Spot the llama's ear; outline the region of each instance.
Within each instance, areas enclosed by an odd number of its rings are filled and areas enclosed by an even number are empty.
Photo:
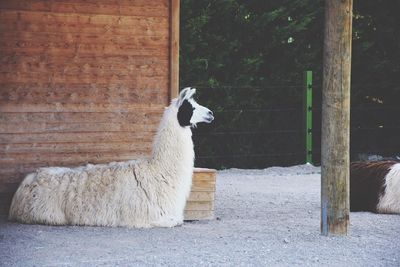
[[[190,90],[186,95],[185,99],[189,99],[193,97],[193,96],[196,92],[196,89],[194,88],[190,88]]]
[[[181,106],[184,101],[189,99],[195,94],[196,90],[196,89],[188,87],[186,87],[180,92],[177,103],[178,107]]]

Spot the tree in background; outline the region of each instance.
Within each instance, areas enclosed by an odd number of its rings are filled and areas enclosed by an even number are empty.
[[[302,0],[278,1],[258,1],[222,0],[206,1],[182,0],[181,31],[181,84],[191,84],[214,87],[224,85],[247,86],[261,86],[285,82],[298,82],[305,68],[316,69],[320,66],[321,56],[323,1],[306,1]]]
[[[301,129],[302,76],[305,69],[313,70],[315,94],[314,101],[316,130],[318,129],[320,100],[319,89],[321,84],[324,17],[324,0],[318,0],[247,0],[181,0],[181,32],[180,85],[203,87],[199,96],[218,112],[214,126],[203,131],[220,133],[221,137],[215,134],[211,138],[201,139],[202,128],[196,142],[209,144],[201,147],[204,155],[223,155],[268,154],[278,154],[301,151],[302,147],[302,137],[300,133],[283,134],[279,133],[274,135],[266,132],[274,129],[279,130]],[[400,121],[394,112],[377,112],[376,108],[397,106],[400,99],[400,17],[397,13],[400,9],[400,2],[396,0],[354,0],[352,78],[352,126],[357,136],[352,143],[354,147],[365,147],[371,150],[384,146],[376,140],[383,139],[400,151],[399,142],[394,141],[393,132],[378,132],[361,138],[357,134],[357,129],[365,127],[376,128],[400,126]],[[262,167],[272,159],[261,158],[248,158],[249,163],[242,166],[243,158],[231,159],[222,164],[221,158],[208,165],[221,166]],[[286,164],[301,163],[302,158],[295,155]],[[235,135],[223,134],[236,131],[243,132],[248,131],[247,135]],[[276,110],[283,107],[295,108],[299,111],[281,110]],[[285,164],[282,160],[288,157],[284,156],[274,164]],[[319,145],[318,132],[316,132],[315,146]],[[265,109],[276,109],[272,113]]]
[[[306,69],[311,69],[318,73],[321,73],[322,59],[324,0],[288,0],[284,1],[270,0],[265,1],[255,0],[206,0],[202,1],[181,0],[181,84],[193,84],[212,87],[224,85],[247,86],[261,86],[273,83],[296,82],[301,78],[301,73]],[[356,84],[377,83],[384,81],[398,84],[400,78],[400,15],[400,2],[396,0],[354,0],[352,81]]]

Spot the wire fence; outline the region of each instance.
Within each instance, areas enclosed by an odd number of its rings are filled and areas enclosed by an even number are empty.
[[[302,120],[302,99],[301,95],[302,85],[273,85],[266,87],[243,87],[223,86],[216,88],[198,88],[198,98],[200,103],[206,105],[214,111],[215,119],[211,125],[199,125],[193,136],[195,144],[197,166],[220,168],[228,168],[232,167],[243,168],[258,168],[273,165],[287,165],[300,162],[304,159]]]
[[[295,85],[274,85],[262,87],[245,87],[223,86],[216,88],[198,88],[198,99],[200,103],[205,105],[214,111],[215,119],[211,125],[200,125],[193,135],[196,154],[196,166],[216,168],[263,168],[271,166],[286,166],[305,163],[306,154],[305,143],[306,130],[305,126],[304,85],[299,84]],[[375,106],[356,103],[351,110],[351,160],[381,159],[385,158],[400,159],[400,143],[398,139],[400,132],[400,121],[397,116],[400,107],[383,105]],[[314,88],[315,93],[313,97],[314,106],[312,110],[313,121],[312,136],[312,159],[314,164],[320,164],[321,116],[321,99],[320,88]]]

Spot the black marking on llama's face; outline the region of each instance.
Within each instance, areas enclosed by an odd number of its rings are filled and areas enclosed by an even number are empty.
[[[391,161],[384,161],[382,162],[353,162],[350,166],[350,211],[366,211],[377,212],[377,205],[381,196],[385,193],[385,186],[386,176],[390,170],[390,168],[397,162]]]
[[[190,121],[193,114],[194,107],[193,109],[193,107],[188,100],[184,100],[180,107],[179,108],[177,116],[179,124],[183,127],[188,126],[190,126]]]

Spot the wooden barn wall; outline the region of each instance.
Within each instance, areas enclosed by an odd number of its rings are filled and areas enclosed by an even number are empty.
[[[83,164],[125,160],[150,154],[151,143],[163,109],[170,100],[170,64],[171,4],[170,0],[68,0],[63,1],[37,0],[0,1],[0,194],[0,214],[7,213],[12,196],[24,175],[41,166],[74,166]]]

